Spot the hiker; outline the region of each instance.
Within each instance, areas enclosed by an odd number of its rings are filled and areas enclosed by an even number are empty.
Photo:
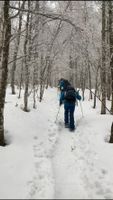
[[[67,91],[66,90],[68,85],[71,85],[68,80],[67,80],[63,78],[62,77],[59,81],[58,86],[61,92]]]
[[[64,102],[64,117],[65,127],[70,129],[70,131],[74,131],[75,130],[74,117],[74,113],[76,100],[81,100],[81,96],[79,95],[79,91],[77,91],[70,85],[68,85],[66,91],[61,92],[60,99],[60,103],[59,101],[60,107]]]

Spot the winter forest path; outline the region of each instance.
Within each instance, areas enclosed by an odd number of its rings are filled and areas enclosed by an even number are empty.
[[[42,120],[42,123],[38,124],[41,134],[37,136],[37,132],[34,136],[33,152],[34,156],[34,175],[31,180],[28,184],[29,188],[29,193],[27,197],[30,199],[40,198],[57,199],[88,199],[103,198],[107,199],[113,197],[112,187],[113,183],[111,179],[110,174],[107,169],[106,162],[106,158],[103,164],[103,158],[104,154],[102,149],[100,149],[100,139],[102,144],[103,149],[105,149],[105,145],[103,135],[99,133],[101,133],[101,127],[105,121],[104,117],[99,115],[97,111],[93,110],[90,103],[86,101],[82,103],[84,115],[84,117],[82,117],[80,106],[76,107],[75,114],[75,120],[77,128],[74,133],[68,131],[70,130],[64,128],[63,121],[63,105],[60,109],[57,122],[55,124],[55,120],[58,109],[58,101],[54,95],[50,99],[49,95],[47,102],[43,102],[41,107],[39,108],[42,113],[42,116],[40,116],[40,123]],[[46,105],[47,103],[49,103],[47,108]],[[108,125],[107,123],[105,129]],[[37,118],[38,121],[38,115]]]
[[[55,180],[55,198],[58,199],[75,199],[106,198],[111,197],[113,192],[108,190],[110,189],[109,188],[107,184],[104,185],[104,180],[107,173],[106,169],[101,165],[103,164],[100,165],[99,159],[98,152],[95,151],[96,147],[94,139],[94,136],[96,136],[96,130],[91,125],[89,117],[86,116],[86,118],[82,118],[78,120],[77,124],[77,128],[74,133],[69,132],[67,129],[63,128],[61,129],[61,122],[60,125],[60,131],[61,131],[60,136],[55,152],[53,160],[54,171],[56,179]],[[109,192],[112,193],[109,196]],[[110,176],[109,179],[110,181]]]
[[[56,88],[49,88],[45,90],[44,97],[42,102],[37,101],[37,109],[33,109],[33,101],[32,94],[29,98],[29,104],[30,112],[23,112],[21,108],[23,104],[23,98],[19,99],[18,100],[17,95],[12,96],[10,92],[10,87],[8,87],[5,108],[5,127],[6,133],[5,133],[8,144],[5,148],[0,148],[0,199],[8,199],[65,199],[113,199],[113,146],[107,142],[109,140],[110,128],[112,121],[112,116],[108,114],[104,115],[100,115],[100,103],[97,99],[97,109],[92,109],[93,101],[88,101],[89,91],[85,91],[85,100],[82,104],[84,117],[83,118],[80,105],[79,103],[75,110],[75,123],[77,128],[73,133],[64,127],[63,116],[64,118],[64,111],[63,104],[60,108],[57,122],[55,122],[59,106],[57,92]],[[110,102],[107,103],[110,109]]]
[[[60,199],[101,199],[110,199],[113,197],[113,193],[110,188],[113,186],[113,182],[111,181],[110,174],[107,170],[106,161],[107,160],[102,158],[105,156],[103,152],[107,145],[101,142],[105,142],[105,138],[102,138],[101,130],[105,121],[104,117],[99,115],[98,112],[91,107],[91,102],[87,101],[82,102],[84,117],[82,117],[81,109],[79,103],[75,110],[75,115],[76,129],[74,133],[69,132],[69,130],[64,128],[58,130],[61,130],[59,141],[55,151],[55,154],[53,159],[55,176],[56,178],[56,194],[55,198]],[[59,121],[62,121],[63,112],[64,111],[60,112]],[[100,150],[100,140],[102,145]],[[105,127],[107,129],[107,123]],[[60,122],[60,127],[62,127],[61,124]]]

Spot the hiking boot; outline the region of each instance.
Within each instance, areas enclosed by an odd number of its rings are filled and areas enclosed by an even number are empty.
[[[69,124],[67,124],[69,123],[65,124],[65,128],[69,128]]]
[[[73,132],[75,131],[75,126],[74,128],[70,128],[70,131]]]

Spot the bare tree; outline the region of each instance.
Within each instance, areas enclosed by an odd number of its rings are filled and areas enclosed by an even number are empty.
[[[107,91],[107,100],[109,100],[110,102],[111,98],[111,88],[112,90],[111,85],[111,71],[110,62],[111,52],[110,48],[111,38],[110,40],[111,36],[111,31],[112,27],[111,26],[112,18],[111,14],[112,14],[110,10],[111,10],[112,6],[112,2],[111,1],[107,1],[107,11],[106,20],[107,22],[106,35],[107,51],[107,71],[106,69],[107,75],[107,81],[106,79],[107,85],[107,89],[106,87]]]
[[[21,64],[21,69],[20,76],[19,89],[19,93],[18,98],[22,97],[21,96],[21,93],[23,81],[23,73],[24,63],[24,59],[22,59]]]
[[[25,85],[24,100],[24,111],[28,112],[28,96],[29,82],[29,66],[28,57],[31,55],[26,56],[27,54],[28,48],[29,34],[29,28],[30,14],[31,13],[27,12],[26,28],[26,32],[24,44],[24,49],[25,61],[24,59],[25,67]],[[30,3],[32,2],[28,1],[28,8],[30,8]]]
[[[88,37],[86,33],[85,44],[85,53],[86,51],[85,56],[85,63],[88,74],[88,83],[90,90],[90,94],[89,99],[92,99],[92,94],[91,89],[92,89],[91,74],[91,69],[89,57],[88,46]],[[85,30],[87,30],[88,15],[87,8],[87,3],[88,2],[84,1],[84,16],[85,26]]]
[[[15,48],[13,58],[14,61],[12,65],[11,74],[11,84],[12,94],[15,94],[15,75],[16,65],[18,52],[19,48],[20,40],[22,25],[22,18],[23,12],[20,12],[19,15],[19,24],[17,32],[17,35],[15,43]],[[23,3],[23,10],[24,8],[25,0]],[[19,2],[19,8],[20,6],[20,0]]]
[[[111,76],[111,85],[112,95],[111,110],[111,114],[113,114],[113,5],[111,0],[109,3],[109,29],[110,43],[110,62]]]
[[[106,36],[105,32],[106,28],[106,2],[104,1],[102,1],[102,59],[101,74],[101,83],[102,97],[101,112],[101,114],[106,114]]]
[[[111,134],[109,143],[113,143],[113,124],[112,122],[111,129]]]
[[[109,35],[110,39],[109,37],[110,41],[110,61],[111,75],[111,82],[112,96],[111,110],[111,114],[113,114],[113,5],[111,0],[109,3]],[[113,124],[112,122],[111,128],[111,132],[110,141],[108,142],[113,143]]]
[[[11,33],[11,24],[9,16],[9,11],[10,1],[5,0],[4,2],[3,9],[3,38],[2,36],[3,43],[2,54],[0,70],[0,145],[3,146],[5,145],[4,132],[4,105],[5,101],[6,87],[7,83],[8,69],[8,63],[9,49],[9,45]]]
[[[96,75],[95,84],[95,88],[94,99],[94,103],[93,108],[96,108],[96,100],[98,88],[98,81],[99,73],[100,65],[100,61],[96,70]]]

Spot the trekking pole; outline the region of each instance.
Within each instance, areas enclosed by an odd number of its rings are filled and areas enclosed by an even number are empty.
[[[84,117],[83,112],[83,108],[82,107],[81,100],[80,102],[79,100],[81,109],[82,115],[82,117]]]
[[[55,124],[57,121],[60,110],[60,105],[56,116]]]

